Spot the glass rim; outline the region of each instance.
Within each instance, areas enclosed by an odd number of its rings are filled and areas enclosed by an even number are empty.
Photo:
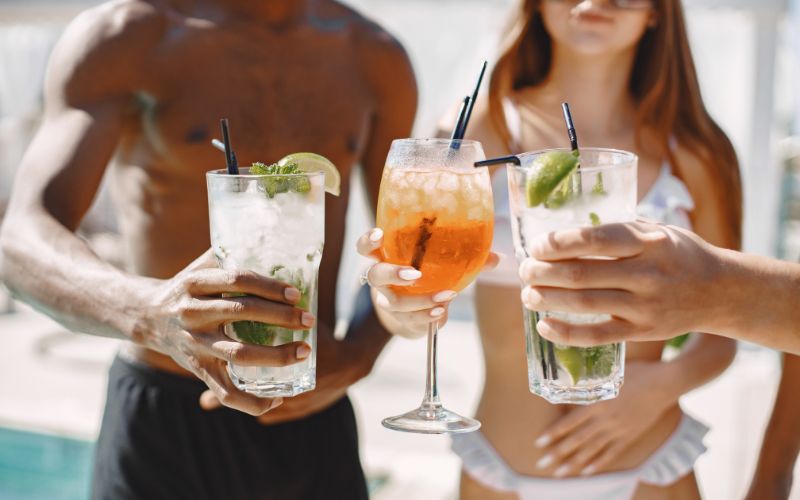
[[[226,178],[231,179],[253,179],[279,177],[313,177],[319,175],[326,175],[323,171],[302,172],[287,174],[241,174],[229,174],[226,168],[221,169],[217,169],[205,172],[208,179],[222,179]],[[246,169],[249,171],[250,167],[240,167],[240,171]]]
[[[579,151],[589,151],[616,154],[627,158],[629,163],[624,164],[616,163],[610,163],[606,162],[593,165],[589,167],[580,166],[580,171],[584,173],[589,173],[601,171],[605,171],[626,166],[628,164],[633,164],[638,161],[638,155],[629,151],[611,148],[593,147],[581,147]],[[544,149],[536,150],[523,153],[516,155],[521,161],[526,157],[535,156],[554,151],[567,152],[571,152],[571,148],[546,148]],[[516,165],[509,165],[509,168],[517,169],[521,171],[528,171],[532,166]]]
[[[478,145],[482,147],[480,141],[469,139],[459,139],[437,138],[400,138],[392,140],[392,146],[396,143],[401,144],[426,144],[448,146],[452,143],[456,143],[460,145],[466,145],[471,146]]]

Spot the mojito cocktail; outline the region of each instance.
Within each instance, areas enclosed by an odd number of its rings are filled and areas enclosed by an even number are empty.
[[[271,173],[262,165],[240,169],[240,175],[228,175],[224,169],[207,173],[212,248],[222,269],[250,270],[294,286],[302,293],[297,307],[317,314],[317,282],[324,241],[324,224],[325,174],[321,172],[301,172],[283,168],[294,173]],[[263,397],[290,397],[314,389],[316,379],[316,324],[309,330],[294,330],[255,321],[237,321],[224,325],[225,334],[237,341],[268,346],[276,346],[302,340],[312,347],[312,354],[303,361],[284,367],[257,367],[229,364],[228,371],[238,389]]]
[[[548,150],[518,155],[521,166],[508,166],[508,173],[513,236],[516,254],[519,262],[530,255],[530,245],[536,235],[559,230],[635,220],[637,199],[637,157],[631,153],[611,149],[581,148],[580,155],[568,150]],[[618,343],[588,348],[581,348],[553,343],[539,336],[536,327],[539,317],[550,316],[571,323],[598,323],[611,319],[606,314],[584,314],[549,311],[532,312],[523,307],[530,391],[554,403],[587,404],[616,397],[623,382],[625,344]]]
[[[472,165],[485,157],[480,144],[474,141],[426,139],[403,139],[392,142],[381,182],[376,225],[384,231],[383,260],[393,264],[411,266],[421,271],[422,277],[411,286],[393,287],[395,293],[405,295],[429,295],[444,290],[460,291],[472,281],[485,263],[491,247],[493,231],[493,201],[489,173],[486,167],[476,168]],[[425,433],[445,433],[468,432],[478,429],[481,423],[445,409],[440,401],[436,381],[436,345],[437,325],[430,323],[428,337],[428,376],[422,405],[416,410],[383,420],[383,425],[394,430]]]

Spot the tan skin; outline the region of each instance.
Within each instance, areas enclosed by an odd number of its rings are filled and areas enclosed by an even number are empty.
[[[514,471],[530,476],[557,477],[630,469],[642,463],[672,434],[682,417],[678,402],[679,396],[715,377],[729,365],[735,353],[735,344],[728,340],[698,334],[675,361],[662,363],[663,342],[645,342],[628,345],[625,387],[617,399],[585,407],[554,406],[528,392],[520,293],[519,288],[480,284],[475,289],[476,312],[484,349],[486,381],[476,417],[483,423],[481,430]],[[650,11],[617,11],[603,2],[582,2],[576,15],[570,2],[543,2],[545,24],[553,39],[554,55],[549,78],[540,86],[519,90],[513,97],[522,118],[522,151],[568,145],[559,103],[570,101],[581,144],[606,146],[635,151],[639,156],[639,193],[643,196],[656,181],[663,161],[637,145],[633,126],[635,105],[626,88],[636,43],[653,19]],[[710,179],[706,179],[696,159],[679,146],[676,152],[697,207],[691,216],[697,231],[711,241],[722,242],[720,210],[710,202]],[[483,100],[476,107],[467,138],[480,140],[488,156],[503,156],[512,153],[492,125]],[[694,474],[689,474],[666,488],[640,484],[635,498],[700,498]],[[513,499],[517,495],[493,491],[463,473],[460,494],[462,499]],[[408,306],[390,296],[378,301],[379,313]],[[371,281],[380,296],[379,272]],[[551,443],[541,446],[533,444],[546,435]],[[406,331],[405,336],[418,336],[421,329]],[[426,303],[418,313],[433,312]]]
[[[527,394],[527,370],[521,336],[507,333],[523,331],[519,289],[480,284],[476,288],[476,310],[485,353],[486,377],[484,391],[476,416],[483,423],[482,432],[514,470],[532,476],[559,477],[631,469],[642,463],[671,435],[681,418],[678,396],[716,376],[728,366],[736,349],[732,341],[702,335],[694,339],[674,362],[660,363],[663,342],[628,344],[627,351],[626,382],[619,398],[587,407],[554,406]],[[523,151],[565,145],[566,138],[559,103],[570,101],[582,145],[603,145],[637,152],[639,159],[638,177],[640,198],[648,192],[659,174],[662,160],[636,145],[633,123],[635,105],[626,89],[635,43],[648,24],[655,22],[646,11],[617,11],[598,2],[583,2],[577,14],[567,3],[543,2],[544,22],[554,41],[553,63],[548,80],[539,86],[520,90],[513,97],[521,116]],[[714,206],[709,206],[710,187],[694,174],[684,176],[697,205],[692,215],[696,230],[711,240],[722,238],[717,229],[721,217]],[[691,473],[666,488],[640,484],[634,498],[700,498],[695,479]],[[472,137],[481,140],[489,156],[510,154],[498,137],[485,111],[479,113]],[[515,498],[489,490],[464,473],[462,477],[461,499]],[[696,161],[680,148],[677,155],[683,166],[697,167]],[[584,20],[583,15],[600,16],[600,20]],[[536,440],[549,440],[549,444],[533,446]],[[606,31],[606,25],[617,28],[611,32]]]
[[[796,385],[800,377],[800,356],[784,355],[782,376],[769,424],[767,428],[761,448],[757,468],[745,500],[787,500],[792,490],[794,465],[800,452],[800,433],[796,424],[800,419],[800,408],[796,403]]]
[[[316,391],[285,401],[279,409],[261,417],[265,424],[290,420],[322,410],[343,396],[348,386],[367,374],[389,336],[372,313],[342,341],[334,340],[336,282],[341,254],[350,177],[357,162],[363,165],[369,197],[375,206],[382,167],[392,138],[409,136],[416,108],[416,86],[411,66],[403,49],[388,34],[353,11],[333,1],[280,0],[254,2],[242,0],[118,0],[87,11],[73,22],[54,51],[47,78],[45,120],[22,163],[2,233],[2,279],[20,296],[73,330],[128,339],[125,355],[163,370],[203,379],[211,389],[200,398],[207,409],[222,404],[259,416],[281,402],[256,398],[234,389],[223,369],[227,361],[258,365],[284,365],[305,357],[305,343],[272,348],[231,342],[220,333],[220,325],[230,320],[251,319],[297,327],[319,324],[318,379]],[[293,306],[299,296],[289,286],[252,273],[221,271],[210,255],[205,172],[224,166],[223,156],[208,144],[218,134],[221,116],[230,119],[234,147],[240,162],[274,161],[291,152],[314,151],[332,159],[342,175],[342,196],[327,196],[325,248],[320,271],[318,318],[309,317]],[[126,270],[116,269],[96,256],[74,232],[87,210],[104,174],[110,176],[127,258]],[[243,291],[250,297],[221,299],[222,292]]]

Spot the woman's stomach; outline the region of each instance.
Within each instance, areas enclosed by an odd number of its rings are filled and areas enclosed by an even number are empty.
[[[558,465],[540,469],[535,465],[549,451],[535,446],[535,440],[559,420],[579,407],[567,405],[554,405],[529,392],[522,310],[518,287],[497,286],[481,283],[475,289],[476,312],[485,356],[486,379],[476,418],[482,422],[481,430],[497,451],[516,472],[534,476],[552,476]],[[678,425],[682,413],[676,403],[639,439],[608,466],[597,472],[630,469],[640,464],[666,440]],[[658,362],[663,348],[663,342],[628,343],[626,361],[636,360]]]

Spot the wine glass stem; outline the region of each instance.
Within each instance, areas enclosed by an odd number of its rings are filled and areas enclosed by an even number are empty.
[[[426,376],[426,386],[424,398],[422,404],[422,408],[436,408],[441,407],[439,396],[437,381],[437,344],[438,322],[431,322],[428,327],[427,373]]]

